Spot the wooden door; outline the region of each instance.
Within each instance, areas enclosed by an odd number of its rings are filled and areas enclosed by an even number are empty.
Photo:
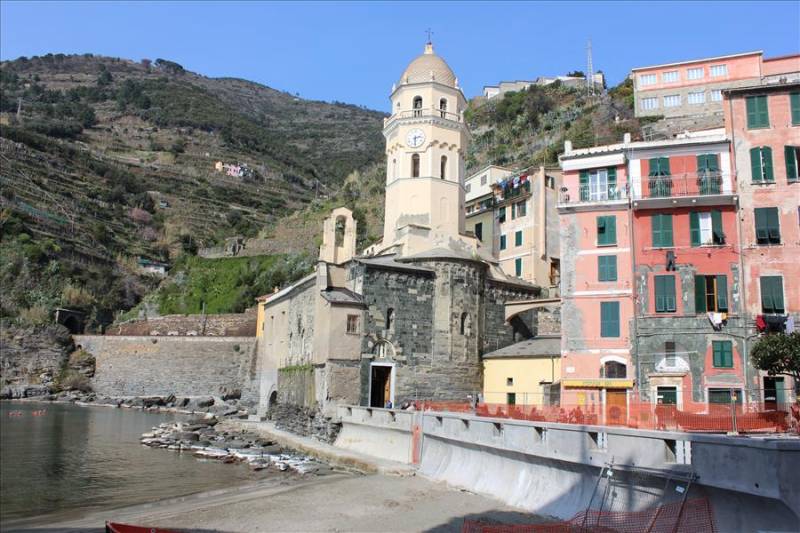
[[[610,425],[624,425],[627,421],[627,390],[606,390],[606,423]]]

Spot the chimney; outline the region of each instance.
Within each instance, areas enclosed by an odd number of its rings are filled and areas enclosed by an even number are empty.
[[[569,140],[565,140],[564,145],[564,150],[565,154],[568,154],[572,152],[572,142]]]

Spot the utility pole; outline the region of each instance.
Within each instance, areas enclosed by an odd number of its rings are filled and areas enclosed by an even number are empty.
[[[592,48],[591,39],[588,39],[587,46],[587,71],[586,76],[587,90],[587,94],[590,96],[594,94],[594,81],[593,79],[594,75],[592,55]]]

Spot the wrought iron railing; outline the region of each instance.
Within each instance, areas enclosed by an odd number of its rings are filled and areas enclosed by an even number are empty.
[[[726,194],[731,193],[729,175],[718,172],[702,172],[700,173],[686,173],[680,174],[647,176],[641,178],[641,190],[635,191],[634,200],[653,198],[667,198],[691,196],[704,196]]]

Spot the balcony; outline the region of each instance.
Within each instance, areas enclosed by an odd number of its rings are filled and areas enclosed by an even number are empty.
[[[639,186],[634,186],[631,197],[634,202],[634,208],[656,208],[698,205],[711,205],[730,204],[734,203],[734,196],[731,175],[718,172],[707,172],[705,173],[690,173],[642,177]]]
[[[570,188],[562,187],[559,198],[559,208],[578,208],[582,206],[589,207],[600,205],[614,205],[627,204],[629,196],[627,185],[602,185],[590,184]]]
[[[449,112],[448,111],[434,108],[421,108],[396,112],[391,116],[384,119],[384,127],[390,122],[395,120],[412,119],[418,119],[422,120],[427,119],[442,119],[460,123],[463,122],[463,117],[461,114]]]

